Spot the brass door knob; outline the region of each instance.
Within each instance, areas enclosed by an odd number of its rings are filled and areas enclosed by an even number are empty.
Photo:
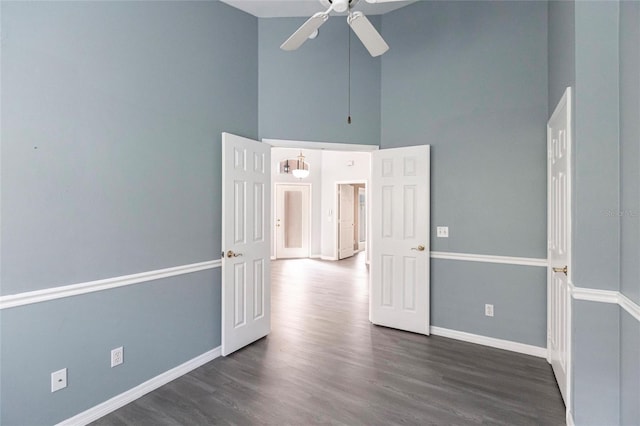
[[[417,247],[411,248],[411,250],[422,251],[426,250],[425,249],[425,246],[421,245],[420,245]]]
[[[242,256],[244,254],[240,253],[236,253],[231,250],[228,250],[226,254],[227,258],[238,257]]]

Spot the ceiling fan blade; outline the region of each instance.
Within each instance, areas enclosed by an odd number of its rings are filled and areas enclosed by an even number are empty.
[[[290,51],[298,49],[320,26],[326,22],[329,16],[328,12],[318,12],[311,17],[288,38],[280,47],[283,50]]]
[[[386,52],[389,48],[389,47],[385,41],[375,28],[363,13],[358,11],[351,14],[348,18],[348,23],[366,48],[373,57],[379,56]]]

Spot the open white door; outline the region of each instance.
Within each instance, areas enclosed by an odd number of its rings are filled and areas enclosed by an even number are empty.
[[[339,187],[339,237],[338,235],[339,246],[338,259],[342,259],[353,256],[355,252],[354,248],[355,236],[355,232],[354,225],[355,221],[354,216],[354,189],[353,185],[345,184],[340,184]]]
[[[423,334],[429,334],[430,272],[430,146],[422,146],[378,150],[372,153],[371,218],[371,253],[370,320],[375,324]]]
[[[223,132],[222,140],[222,277],[222,355],[227,355],[270,333],[270,252],[269,248],[270,200],[270,145]]]
[[[567,89],[547,124],[548,154],[548,246],[547,315],[548,359],[551,364],[560,390],[566,405],[568,400],[568,379],[570,356],[570,316],[571,303],[568,283],[570,274],[571,256],[571,147],[572,143],[571,128],[571,87]]]

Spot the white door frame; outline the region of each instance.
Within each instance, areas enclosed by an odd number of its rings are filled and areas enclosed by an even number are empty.
[[[293,186],[308,187],[309,191],[308,210],[308,219],[307,252],[305,257],[310,257],[311,243],[311,227],[313,216],[313,211],[312,207],[313,201],[313,188],[311,183],[290,182],[292,183],[284,182],[274,183],[273,200],[273,219],[277,218],[278,206],[277,194],[278,192],[278,187],[283,186]],[[273,248],[273,252],[275,255],[275,259],[279,259],[278,250],[278,232],[277,230],[272,234],[274,235]]]
[[[565,393],[566,418],[571,419],[572,383],[572,299],[571,295],[573,287],[572,276],[572,192],[573,130],[573,121],[572,88],[568,86],[549,119],[547,126],[547,148],[548,152],[547,159],[547,219],[548,227],[547,231],[548,251],[551,232],[552,199],[551,182],[552,140],[550,123],[561,113],[566,106],[567,121],[566,138],[567,177],[566,196],[566,212],[567,246],[566,263],[568,267],[566,279],[567,283],[566,298],[566,322],[564,331],[566,341],[565,346],[566,350],[565,371],[566,376]],[[563,267],[553,263],[548,254],[547,283],[547,360],[551,365],[551,342],[552,314],[551,280],[553,275],[559,273],[553,271],[553,267]]]
[[[340,185],[364,184],[367,191],[369,187],[369,180],[365,180],[359,179],[361,180],[334,181],[334,200],[333,211],[336,212],[334,223],[334,238],[335,242],[334,247],[334,260],[339,260],[339,222],[338,218],[339,206],[339,190]],[[367,230],[369,230],[370,221],[369,214],[370,209],[369,206],[369,197],[367,197],[365,201],[367,220]],[[366,263],[369,263],[369,243],[368,239],[365,243],[365,251]],[[372,173],[370,169],[369,174]]]

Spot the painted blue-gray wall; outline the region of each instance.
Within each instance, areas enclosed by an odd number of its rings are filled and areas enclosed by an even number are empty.
[[[561,64],[572,59],[566,55],[557,54],[555,73],[550,68],[550,97],[552,87],[559,87],[564,70],[575,67],[575,109],[574,252],[573,281],[576,286],[620,291],[637,303],[640,286],[638,261],[640,240],[639,165],[640,68],[638,64],[638,52],[640,19],[639,4],[631,1],[613,2],[595,2],[577,1],[571,11],[568,5],[550,5],[550,23],[554,21],[558,31],[550,29],[550,45],[566,35],[561,27],[574,28],[574,64]],[[576,424],[594,425],[607,424],[640,424],[640,358],[638,354],[639,323],[619,306],[573,300],[573,375],[574,391],[571,407]]]
[[[640,322],[625,311],[621,309],[620,316],[620,324],[621,330],[620,337],[621,341],[620,350],[621,357],[620,362],[620,425],[631,426],[640,424],[640,378]]]
[[[385,148],[421,144],[432,145],[431,202],[432,251],[546,258],[546,124],[547,117],[547,5],[543,2],[506,2],[473,1],[469,2],[419,2],[383,16],[383,35],[392,48],[382,58],[382,103],[381,146]],[[432,325],[540,346],[546,345],[546,281],[544,268],[483,264],[433,259],[432,264],[431,288]],[[435,238],[435,226],[449,226],[449,239]],[[484,303],[494,303],[496,315],[493,319],[484,316]]]
[[[73,416],[220,345],[220,281],[218,271],[203,271],[196,273],[105,291],[0,311],[2,339],[1,355],[2,425],[29,425],[52,424]],[[50,373],[62,368],[68,368],[68,387],[55,393],[50,392]],[[124,363],[116,368],[110,368],[110,350],[120,346],[124,347]]]
[[[640,305],[640,227],[640,47],[640,1],[625,1],[620,4],[620,135],[621,201],[620,206],[621,264],[621,279],[620,292],[636,303]],[[620,318],[621,331],[620,386],[621,401],[620,420],[621,425],[636,425],[640,423],[640,322],[621,309]]]
[[[618,2],[592,1],[576,1],[575,6],[575,58],[576,84],[575,107],[575,160],[573,238],[573,282],[576,286],[612,290],[619,290],[620,254],[619,219],[617,215],[608,215],[609,211],[616,212],[619,208],[619,153],[619,57],[618,53],[619,37],[618,23],[619,17]]]
[[[548,116],[550,117],[567,87],[575,87],[575,1],[559,0],[548,1]]]
[[[4,295],[216,259],[220,251],[220,135],[223,130],[251,137],[258,136],[258,19],[218,2],[1,2],[2,47],[1,280]],[[81,296],[2,310],[1,317],[1,424],[54,424],[220,345],[220,272],[216,269]],[[69,387],[53,394],[49,392],[51,371],[68,367]],[[125,365],[109,369],[109,350],[124,344]]]
[[[351,108],[352,124],[347,123],[349,95],[348,52],[350,31],[345,16],[332,16],[320,29],[319,36],[313,40],[309,40],[298,50],[291,52],[284,51],[278,48],[306,19],[299,18],[259,19],[259,133],[261,138],[270,138],[380,145],[380,58],[372,58],[357,38],[352,34],[351,47]],[[380,16],[369,16],[375,26],[380,27]]]
[[[544,283],[546,279],[546,268],[503,264],[495,264],[476,262],[462,262],[454,260],[432,259],[431,266],[431,321],[433,325],[455,330],[542,347],[546,347],[546,293]],[[494,317],[484,316],[484,303],[494,304]]]
[[[620,147],[621,193],[620,213],[621,227],[621,286],[620,291],[636,303],[640,304],[640,236],[640,47],[640,1],[625,1],[620,4]]]
[[[382,58],[382,117],[381,144],[382,148],[429,143],[432,147],[432,236],[437,225],[449,225],[449,239],[432,239],[432,250],[541,258],[546,257],[546,135],[544,125],[547,117],[547,5],[543,2],[518,2],[465,1],[459,2],[420,2],[383,16],[383,34],[392,48]]]
[[[257,138],[257,20],[220,2],[43,2],[23,3],[2,2],[2,294],[8,294],[215,259],[220,251],[220,157],[220,135],[223,130]]]

